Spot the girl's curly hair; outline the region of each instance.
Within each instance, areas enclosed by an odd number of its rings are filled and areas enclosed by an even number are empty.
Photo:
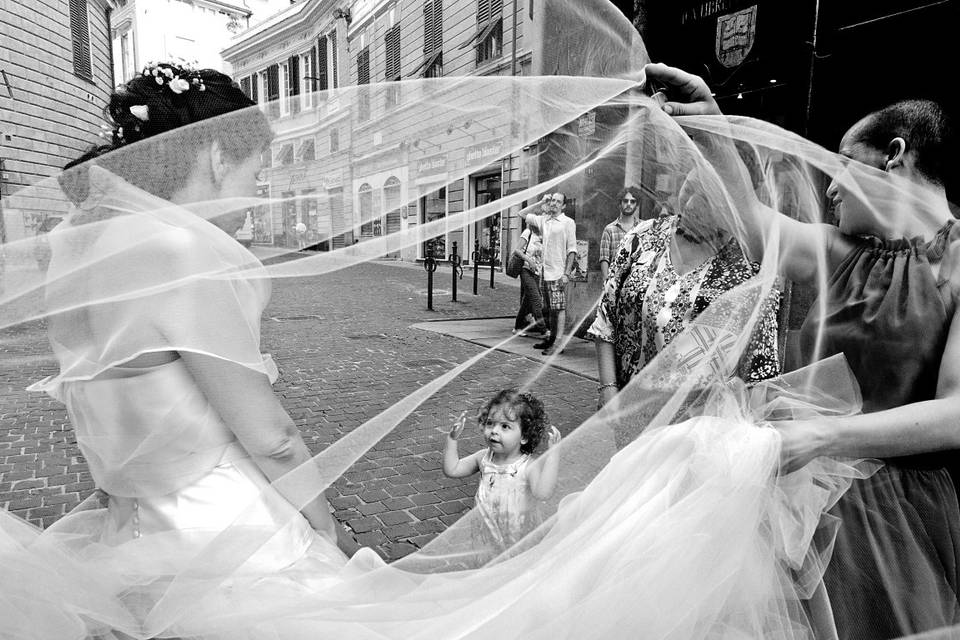
[[[529,392],[523,392],[516,388],[508,388],[500,391],[492,397],[480,412],[479,421],[481,425],[486,422],[490,414],[495,408],[502,407],[510,419],[519,421],[521,428],[521,437],[527,441],[521,444],[520,451],[525,454],[531,454],[537,449],[547,430],[547,416],[542,402]]]

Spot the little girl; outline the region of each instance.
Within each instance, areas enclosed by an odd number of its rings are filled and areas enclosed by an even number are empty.
[[[536,501],[549,499],[555,488],[558,474],[559,456],[555,448],[562,438],[557,427],[549,426],[542,402],[529,393],[507,388],[497,393],[479,413],[479,423],[488,447],[460,459],[457,441],[465,426],[466,412],[462,413],[446,438],[442,471],[449,477],[467,477],[479,472],[481,476],[476,496],[476,508],[485,526],[485,533],[491,535],[498,546],[505,548],[515,543],[538,525]],[[531,456],[546,434],[548,451],[535,459]]]

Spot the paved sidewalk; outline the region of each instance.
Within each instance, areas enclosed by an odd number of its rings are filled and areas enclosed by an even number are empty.
[[[412,325],[413,328],[430,331],[457,338],[488,348],[495,348],[500,351],[526,357],[547,365],[594,380],[598,380],[597,360],[593,342],[574,337],[570,337],[562,353],[551,356],[543,356],[541,350],[531,348],[539,339],[519,337],[511,333],[514,323],[514,316],[499,318],[482,318],[462,320],[431,321]]]
[[[475,411],[497,391],[507,386],[526,385],[544,401],[550,419],[566,436],[594,412],[597,399],[592,344],[573,338],[565,353],[549,360],[531,348],[532,338],[515,338],[491,349],[508,338],[519,299],[517,282],[497,274],[495,290],[481,274],[477,295],[472,295],[472,273],[469,269],[458,283],[458,302],[451,302],[449,266],[437,278],[433,311],[426,310],[426,276],[420,266],[377,261],[315,277],[280,279],[273,282],[273,299],[263,316],[261,349],[272,354],[282,374],[274,389],[313,453],[319,452],[413,392],[479,353],[485,356],[418,407],[338,479],[326,492],[338,519],[389,561],[423,546],[472,507],[478,478],[446,479],[441,470],[442,440],[461,410]],[[0,330],[0,506],[43,528],[51,525],[94,491],[94,484],[62,404],[45,395],[25,392],[26,386],[57,371],[42,321]],[[483,447],[479,429],[474,428],[460,440],[463,454]]]

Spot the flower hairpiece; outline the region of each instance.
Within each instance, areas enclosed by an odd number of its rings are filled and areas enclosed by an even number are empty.
[[[141,74],[145,77],[153,77],[157,85],[164,85],[177,95],[196,87],[200,91],[204,91],[206,87],[198,69],[186,62],[178,63],[148,63]]]

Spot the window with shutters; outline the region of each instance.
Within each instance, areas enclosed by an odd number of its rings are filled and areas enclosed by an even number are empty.
[[[300,144],[297,155],[299,160],[302,162],[312,161],[316,159],[314,139],[311,137],[303,140]]]
[[[251,97],[252,93],[251,88],[251,77],[248,76],[240,79],[240,87],[242,91],[247,97],[252,99]]]
[[[478,42],[476,59],[478,65],[500,57],[502,53],[503,42],[502,19],[497,19],[490,24],[484,38]]]
[[[277,151],[276,160],[276,165],[288,165],[294,163],[294,150],[293,143],[287,143],[281,145]]]
[[[478,66],[501,56],[503,49],[503,0],[477,0],[477,29],[471,37],[461,48],[466,48],[472,46],[476,47],[476,61]]]
[[[442,75],[443,25],[443,15],[442,0],[428,0],[423,5],[424,15],[424,60],[413,74],[419,73],[424,77],[438,77]]]
[[[370,54],[369,45],[360,51],[357,57],[357,85],[368,85],[370,82]],[[370,88],[361,88],[359,93],[358,110],[358,117],[361,122],[366,121],[370,119]]]
[[[385,106],[388,110],[398,105],[400,101],[400,92],[401,88],[399,82],[401,78],[400,51],[400,25],[396,24],[387,31],[385,35],[385,54],[386,60],[385,81],[395,83],[388,86],[385,92]]]
[[[70,16],[70,23],[72,42],[73,66],[75,75],[86,80],[93,82],[91,53],[89,31],[90,33],[87,0],[70,0],[69,4]]]
[[[317,90],[326,92],[329,88],[328,77],[328,40],[327,36],[322,36],[318,39],[317,48]]]

